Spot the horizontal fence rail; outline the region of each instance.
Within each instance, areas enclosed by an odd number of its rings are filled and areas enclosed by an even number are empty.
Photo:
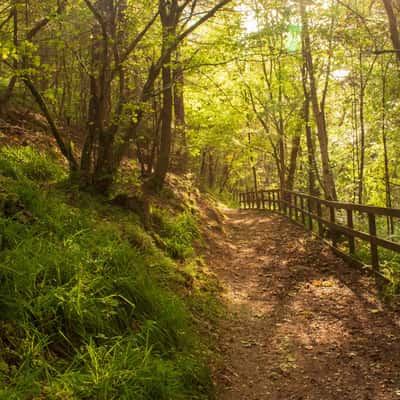
[[[291,191],[282,191],[278,189],[237,193],[236,197],[242,209],[252,209],[269,210],[282,214],[316,234],[320,238],[328,242],[335,251],[349,261],[359,264],[364,265],[356,256],[359,241],[368,243],[370,263],[375,272],[379,272],[380,265],[379,248],[386,249],[396,253],[400,253],[400,244],[392,240],[394,236],[394,227],[393,220],[400,217],[400,209],[394,209],[325,200],[308,194]],[[385,224],[377,225],[377,218],[385,218]],[[381,232],[383,225],[385,226],[386,233]]]

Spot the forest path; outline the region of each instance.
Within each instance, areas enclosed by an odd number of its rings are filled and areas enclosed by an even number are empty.
[[[266,212],[244,211],[225,209],[224,233],[213,230],[209,237],[208,263],[225,288],[224,299],[229,313],[219,330],[220,344],[225,366],[217,375],[218,400],[272,400],[309,399],[318,400],[342,399],[400,400],[400,314],[388,309],[378,299],[373,279],[365,275],[362,271],[351,268],[318,241],[314,240],[302,229],[292,224],[283,217]]]

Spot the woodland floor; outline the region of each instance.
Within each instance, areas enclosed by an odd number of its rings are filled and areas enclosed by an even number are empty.
[[[400,314],[387,306],[378,299],[374,279],[346,264],[321,243],[313,239],[302,229],[292,224],[282,217],[265,212],[227,210],[222,233],[215,228],[209,236],[208,263],[216,274],[224,287],[224,298],[229,314],[220,327],[219,342],[225,366],[217,375],[218,400],[310,399],[317,400],[343,399],[400,400]]]

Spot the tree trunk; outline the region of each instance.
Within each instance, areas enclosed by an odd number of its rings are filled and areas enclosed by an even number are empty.
[[[174,74],[174,100],[175,122],[175,138],[178,148],[177,152],[178,172],[186,172],[188,167],[188,161],[189,157],[186,136],[185,116],[184,97],[184,72],[179,59],[179,52],[177,52]]]
[[[160,0],[159,5],[160,14],[163,32],[162,49],[162,53],[166,54],[162,68],[162,83],[163,101],[161,119],[161,127],[160,146],[158,158],[156,164],[154,173],[148,183],[148,187],[158,193],[162,188],[169,168],[172,137],[172,125],[173,103],[173,84],[171,63],[172,61],[171,53],[169,50],[171,39],[175,37],[178,12],[178,5],[176,0],[170,4],[164,0]]]
[[[27,77],[23,77],[22,79],[26,86],[30,91],[33,97],[41,110],[47,121],[50,127],[51,132],[57,143],[59,147],[61,152],[68,161],[71,175],[75,175],[78,170],[78,165],[73,154],[70,142],[65,143],[60,132],[56,126],[55,122],[51,115],[43,98],[36,88],[31,80]]]
[[[300,134],[296,134],[292,139],[292,144],[289,165],[288,172],[286,181],[285,186],[286,190],[293,191],[294,187],[294,183],[297,164],[297,159],[300,148],[301,137]]]
[[[396,14],[395,16],[392,0],[382,0],[385,8],[388,19],[390,35],[393,47],[395,51],[396,57],[397,62],[400,63],[400,37],[398,29],[397,21]]]
[[[323,191],[324,189],[325,197],[329,200],[337,200],[337,197],[333,173],[331,169],[328,146],[328,139],[324,109],[320,106],[318,98],[316,81],[311,50],[311,44],[308,27],[308,18],[302,0],[300,3],[301,14],[303,29],[303,56],[307,67],[310,89],[310,95],[313,112],[317,127],[317,132],[320,148],[322,167]]]
[[[101,16],[94,25],[92,31],[93,41],[91,59],[90,92],[90,97],[88,109],[88,130],[81,157],[81,186],[91,186],[100,193],[107,193],[111,187],[115,173],[114,168],[113,146],[116,129],[111,123],[111,85],[112,81],[110,65],[112,60],[110,48],[111,44],[110,37],[116,38],[113,30],[115,23],[115,9],[113,4],[107,0],[97,0],[96,9]]]
[[[286,176],[285,171],[286,173],[285,151],[285,147],[283,129],[283,122],[281,117],[280,119],[278,133],[279,137],[278,144],[279,157],[278,155],[279,171],[279,178],[281,195],[280,199],[285,199],[286,181]]]
[[[207,149],[203,149],[201,155],[201,159],[199,175],[200,179],[200,188],[203,190],[205,187],[206,183],[206,179],[207,157],[208,152]]]
[[[365,129],[364,110],[365,100],[364,102],[365,94],[365,90],[364,77],[362,69],[362,59],[361,48],[360,51],[359,57],[360,77],[360,82],[359,105],[359,110],[360,132],[360,160],[358,182],[358,203],[363,204],[364,183],[365,149]]]
[[[315,157],[314,142],[312,130],[310,123],[310,100],[307,94],[303,105],[304,109],[303,112],[304,117],[306,137],[307,152],[308,166],[308,190],[311,195],[320,195],[316,185],[316,178],[318,174],[316,162]]]
[[[210,150],[209,154],[208,169],[208,186],[210,189],[214,188],[215,184],[215,174],[217,161],[215,160],[213,154]]]
[[[387,144],[386,119],[386,85],[387,87],[386,77],[387,69],[389,64],[387,62],[386,67],[382,66],[382,109],[381,124],[382,140],[384,155],[384,171],[385,193],[385,202],[387,208],[392,208],[392,198],[390,178],[389,164],[389,160]],[[394,235],[394,228],[393,217],[387,217],[387,231],[388,235]]]
[[[6,90],[3,96],[0,97],[0,116],[3,116],[5,114],[7,105],[12,95],[15,86],[17,81],[17,76],[15,75],[11,77]],[[18,16],[17,3],[15,2],[10,13],[13,23],[13,43],[16,49],[19,45],[18,34]],[[13,59],[13,65],[16,74],[18,67],[18,63],[17,59]]]
[[[251,154],[250,159],[250,161],[252,173],[253,185],[254,190],[255,194],[256,201],[257,203],[257,208],[259,205],[258,184],[257,179],[257,174],[256,167],[254,162],[254,158]],[[248,139],[249,149],[251,152],[251,136],[249,124],[249,120],[247,125],[248,131]]]

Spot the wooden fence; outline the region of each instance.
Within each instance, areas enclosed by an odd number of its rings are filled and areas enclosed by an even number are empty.
[[[400,254],[400,244],[391,240],[392,236],[390,231],[387,235],[378,232],[376,219],[384,217],[388,225],[393,226],[393,219],[400,218],[400,209],[393,209],[332,201],[325,200],[308,194],[290,191],[281,191],[277,189],[256,192],[236,193],[237,200],[243,209],[257,209],[273,211],[285,215],[295,222],[301,225],[329,243],[335,252],[351,262],[364,265],[356,256],[357,246],[357,240],[368,243],[370,259],[370,263],[375,272],[379,272],[379,248],[387,249]]]

